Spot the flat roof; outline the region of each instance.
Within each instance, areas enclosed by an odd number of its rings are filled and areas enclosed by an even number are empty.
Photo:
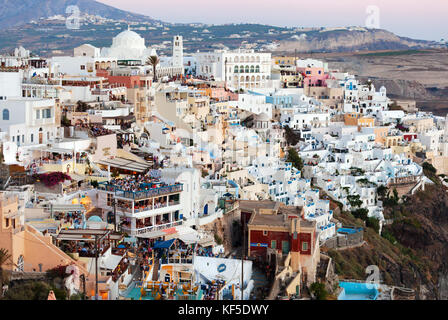
[[[49,209],[58,212],[62,212],[79,211],[83,211],[87,210],[85,208],[82,204],[50,204]]]
[[[264,214],[260,214],[256,213],[251,219],[249,223],[249,225],[269,226],[278,227],[289,227],[289,220],[288,220],[286,215]]]
[[[115,233],[111,230],[107,229],[104,230],[100,229],[71,229],[67,230],[61,230],[59,234],[57,235],[56,240],[70,240],[77,241],[75,240],[82,241],[80,240],[87,241],[95,241],[95,236],[104,237],[108,236],[112,240],[121,240],[124,236],[121,234]]]
[[[253,211],[253,210],[257,211],[260,209],[269,209],[271,210],[278,209],[280,205],[280,202],[278,202],[267,200],[260,201],[252,200],[239,200],[239,208],[243,211]]]

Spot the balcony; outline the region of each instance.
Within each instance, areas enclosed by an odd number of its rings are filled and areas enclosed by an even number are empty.
[[[153,205],[147,206],[140,206],[136,205],[133,212],[132,207],[129,207],[117,206],[117,212],[123,213],[127,215],[127,216],[131,216],[133,214],[137,214],[152,211],[151,213],[156,214],[160,213],[159,212],[159,211],[163,212],[166,210],[157,210],[160,209],[169,208],[173,211],[179,210],[178,206],[180,205],[180,201],[171,201],[167,204],[160,204],[152,206]],[[153,211],[156,210],[158,211]]]
[[[171,222],[166,224],[156,225],[138,229],[134,229],[126,227],[123,227],[122,230],[124,232],[131,236],[141,236],[155,231],[159,231],[169,229],[178,226],[182,225],[183,221],[179,220],[180,221]]]
[[[103,188],[106,192],[113,193],[117,197],[136,200],[142,200],[170,194],[175,193],[179,193],[183,191],[183,184],[177,184],[169,186],[166,186],[158,188],[153,188],[148,190],[134,191],[125,191],[119,188],[114,185],[106,183]]]

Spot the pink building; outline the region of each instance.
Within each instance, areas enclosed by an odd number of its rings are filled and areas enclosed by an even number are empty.
[[[297,70],[299,72],[303,75],[304,80],[303,81],[304,86],[312,86],[325,87],[327,86],[326,81],[329,77],[329,75],[324,73],[324,68],[320,67],[298,67]]]

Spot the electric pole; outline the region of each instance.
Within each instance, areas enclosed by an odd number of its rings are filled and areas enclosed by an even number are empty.
[[[244,300],[244,265],[245,247],[245,221],[243,216],[242,230],[243,232],[242,252],[241,263],[242,263],[241,268],[241,300]]]

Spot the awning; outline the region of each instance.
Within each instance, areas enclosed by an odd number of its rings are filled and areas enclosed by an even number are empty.
[[[136,161],[118,157],[117,158],[111,159],[105,159],[97,162],[98,164],[126,170],[133,171],[141,173],[149,169],[151,166],[150,164],[146,164],[137,162]]]
[[[28,150],[34,151],[38,151],[54,153],[63,154],[71,154],[75,151],[72,149],[59,148],[43,146],[41,147],[28,148],[30,149]]]
[[[156,242],[153,248],[156,249],[166,249],[170,248],[176,239],[172,239],[167,241],[162,241]]]
[[[54,212],[68,212],[81,211],[85,211],[85,207],[83,205],[79,204],[53,204],[49,206],[49,210],[51,210]]]
[[[81,175],[74,173],[69,173],[68,175],[73,179],[71,180],[78,181],[76,182],[82,181],[86,179],[86,176],[85,175]]]

